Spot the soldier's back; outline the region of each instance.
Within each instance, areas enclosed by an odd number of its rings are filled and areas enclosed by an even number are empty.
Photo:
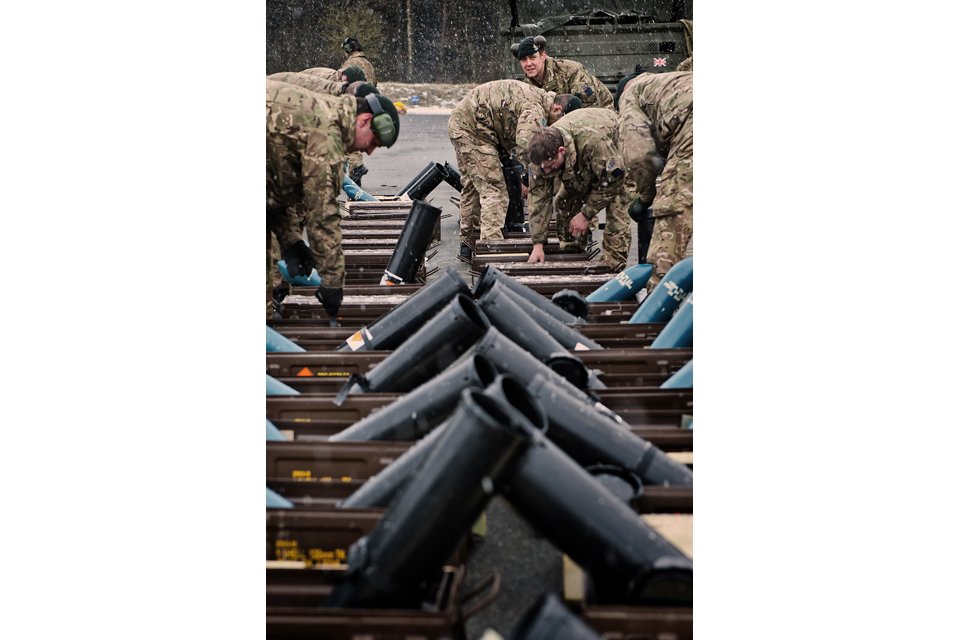
[[[618,114],[610,109],[598,108],[580,108],[564,116],[552,126],[565,130],[576,136],[582,136],[615,135],[618,127]]]
[[[347,67],[356,66],[362,69],[366,78],[366,82],[376,87],[377,85],[377,78],[372,64],[363,52],[354,52],[347,58],[342,66],[337,72],[341,74]]]
[[[328,95],[340,95],[345,85],[342,81],[333,81],[320,76],[299,72],[282,72],[267,76],[267,81],[272,81],[285,83],[301,87],[317,93]]]
[[[643,96],[643,102],[649,105],[660,112],[666,112],[681,108],[691,108],[693,101],[693,72],[677,72],[652,74],[641,74],[636,81],[635,89]],[[650,113],[651,117],[655,117],[654,113]]]
[[[267,79],[266,87],[267,131],[279,132],[301,127],[320,128],[339,125],[348,118],[352,98],[348,96],[343,97],[322,94],[290,84]]]
[[[342,72],[332,68],[322,67],[316,67],[312,68],[306,69],[298,73],[318,76],[328,80],[335,81],[342,79]]]

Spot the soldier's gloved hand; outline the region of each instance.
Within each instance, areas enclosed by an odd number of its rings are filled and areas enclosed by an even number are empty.
[[[339,311],[343,298],[343,289],[331,289],[320,286],[314,294],[321,303],[331,320],[335,320]]]
[[[309,277],[315,266],[311,252],[309,248],[302,239],[295,243],[283,251],[283,257],[286,262],[287,270],[291,277],[302,276]]]
[[[628,213],[632,220],[639,223],[645,218],[650,216],[643,215],[649,210],[651,203],[645,203],[638,197],[633,200],[628,209]]]

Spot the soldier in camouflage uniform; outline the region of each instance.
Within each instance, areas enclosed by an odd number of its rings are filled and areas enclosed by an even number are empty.
[[[400,128],[396,109],[388,98],[372,93],[362,97],[322,95],[297,86],[274,82],[268,84],[266,99],[267,267],[267,318],[272,314],[272,281],[270,271],[270,231],[275,233],[290,274],[309,276],[315,267],[323,282],[316,294],[334,323],[342,299],[345,269],[340,237],[340,212],[336,197],[342,186],[345,154],[362,150],[370,154],[379,146],[393,146]],[[306,230],[310,245],[304,244],[295,216],[289,215],[289,207],[302,201],[306,211]]]
[[[346,82],[329,80],[321,76],[294,72],[282,72],[269,75],[266,78],[268,89],[271,83],[278,83],[294,85],[307,89],[313,92],[329,95],[333,95],[338,96],[344,93],[348,85]]]
[[[342,81],[342,74],[339,70],[326,67],[315,67],[303,70],[299,73],[318,76],[323,78],[332,82]]]
[[[620,148],[630,178],[637,183],[638,197],[630,206],[632,217],[645,212],[648,206],[655,222],[647,260],[655,268],[647,286],[650,291],[676,262],[684,258],[693,233],[693,72],[671,72],[658,74],[641,74],[625,83],[617,96],[621,113],[619,127]],[[657,189],[654,182],[660,173],[660,185]]]
[[[586,70],[582,64],[571,60],[551,58],[545,51],[546,39],[542,36],[526,38],[511,48],[520,63],[525,75],[524,82],[545,90],[561,94],[569,93],[578,97],[586,108],[613,108],[613,97],[604,84]]]
[[[349,37],[341,44],[346,58],[342,72],[347,65],[359,67],[365,75],[365,81],[375,87],[377,86],[377,79],[372,64],[362,51],[362,44],[355,37]],[[362,153],[355,153],[348,156],[349,173],[352,180],[360,186],[362,182],[362,177],[369,171],[363,164]]]
[[[360,67],[356,66],[351,66],[339,70],[323,67],[317,67],[304,70],[300,72],[281,72],[267,77],[270,78],[288,73],[296,73],[319,77],[332,82],[344,82],[348,83],[359,82],[366,82],[366,75]]]
[[[278,84],[288,84],[304,88],[317,93],[332,95],[341,95],[345,94],[356,95],[358,90],[365,84],[360,81],[349,83],[345,81],[335,81],[327,79],[328,75],[311,74],[300,72],[281,72],[267,76],[266,81],[268,92]],[[289,284],[282,276],[276,263],[282,259],[277,238],[273,234],[272,239],[272,265],[273,295],[278,304],[289,291]],[[288,207],[288,215],[296,216],[301,230],[304,226],[306,211],[301,202],[296,205]],[[348,72],[341,74],[333,70],[329,70],[341,78],[363,78],[363,72],[357,67],[351,67]],[[370,90],[375,91],[371,86],[366,92],[361,89],[361,96]]]
[[[448,133],[455,150],[463,187],[461,192],[460,223],[461,255],[472,244],[471,233],[479,225],[481,239],[501,239],[509,201],[500,159],[513,151],[526,164],[526,144],[533,131],[559,119],[565,107],[555,103],[556,95],[515,80],[497,80],[480,85],[471,91],[452,111],[448,125]]]
[[[625,168],[618,146],[618,116],[612,110],[587,108],[570,113],[550,127],[537,131],[530,138],[529,151],[531,163],[530,210],[530,230],[534,247],[528,262],[544,262],[543,244],[547,241],[547,231],[552,209],[556,210],[558,237],[562,247],[575,246],[577,239],[586,236],[591,223],[602,208],[607,210],[602,246],[604,262],[615,271],[622,270],[626,263],[631,241],[630,221],[626,209]]]

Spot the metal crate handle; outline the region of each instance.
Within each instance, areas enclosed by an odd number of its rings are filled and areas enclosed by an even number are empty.
[[[486,588],[490,586],[490,592],[483,598],[466,611],[461,613],[461,620],[465,621],[480,612],[492,603],[499,594],[501,582],[501,577],[499,572],[495,572],[485,578],[470,591],[463,595],[460,602],[461,608],[467,602],[476,596]]]

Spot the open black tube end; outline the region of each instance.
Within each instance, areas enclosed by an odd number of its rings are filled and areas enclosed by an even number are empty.
[[[630,595],[630,604],[649,606],[676,606],[693,607],[693,572],[691,563],[691,567],[662,568],[656,569],[646,575],[642,582],[635,586]]]
[[[532,443],[536,441],[538,432],[536,428],[525,415],[499,398],[488,394],[484,391],[476,388],[468,388],[461,393],[461,407],[470,413],[477,419],[485,421],[489,427],[509,432],[522,441]]]
[[[576,387],[581,389],[587,387],[590,381],[590,376],[588,370],[581,360],[568,354],[562,353],[557,353],[546,360],[545,365],[558,374],[567,380]]]
[[[475,299],[481,296],[493,285],[497,278],[498,270],[490,265],[486,265],[483,269],[473,289],[473,296]]]
[[[487,394],[499,398],[524,415],[538,432],[545,433],[548,426],[548,417],[545,409],[540,401],[520,378],[511,374],[499,374],[496,378],[485,390]]]

